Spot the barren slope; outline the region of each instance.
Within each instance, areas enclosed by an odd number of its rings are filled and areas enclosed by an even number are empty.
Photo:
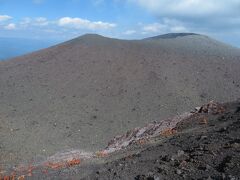
[[[213,179],[240,180],[240,141],[239,137],[240,133],[240,101],[222,104],[214,102],[211,102],[189,112],[189,116],[182,118],[173,128],[167,127],[159,121],[153,124],[149,124],[141,128],[135,135],[136,129],[131,130],[124,135],[109,142],[110,148],[114,143],[118,144],[131,138],[133,141],[125,147],[113,152],[103,153],[98,152],[93,154],[83,153],[76,151],[60,153],[48,158],[47,162],[38,163],[24,166],[20,168],[11,168],[11,171],[5,173],[4,179],[14,179],[14,177],[20,179],[44,179],[48,180],[71,179],[77,180],[81,179],[126,180],[133,179],[137,180],[180,179]],[[173,120],[176,118],[171,118],[169,120]]]
[[[240,96],[240,50],[223,44],[204,36],[196,35],[181,36],[176,38],[150,39],[135,41],[129,41],[106,38],[98,35],[86,35],[81,37],[47,49],[0,63],[0,154],[2,163],[16,162],[29,159],[38,155],[48,156],[62,149],[77,148],[92,151],[101,148],[113,137],[135,127],[144,125],[148,122],[165,118],[187,110],[194,106],[205,103],[212,99],[220,102],[234,100]]]
[[[157,143],[144,148],[139,147],[137,153],[133,154],[133,155],[126,152],[125,156],[96,167],[88,169],[92,170],[91,176],[88,176],[82,179],[93,179],[103,180],[107,179],[116,180],[126,180],[130,179],[141,180],[150,180],[163,179],[167,180],[178,179],[201,179],[205,180],[214,179],[223,179],[229,180],[233,179],[238,180],[240,179],[240,141],[239,137],[240,119],[240,106],[239,101],[226,104],[224,104],[226,112],[218,114],[207,114],[203,113],[178,124],[175,134],[165,138],[161,137],[158,138]],[[78,173],[75,176],[74,173],[69,171],[67,176],[77,179],[81,179],[78,177],[85,177]],[[203,118],[207,119],[206,123],[200,123]],[[59,176],[64,178],[64,172]],[[56,175],[51,177],[57,177],[57,173]]]

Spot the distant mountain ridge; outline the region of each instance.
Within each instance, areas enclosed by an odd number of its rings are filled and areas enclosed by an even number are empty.
[[[47,48],[56,44],[60,41],[48,40],[29,39],[23,38],[8,38],[0,37],[0,61],[2,60],[6,60],[19,56],[23,55],[46,48]],[[151,37],[142,39],[143,41],[150,40],[174,40],[179,38],[190,37],[199,36],[197,37],[207,38],[207,36],[204,36],[200,34],[192,33],[167,33],[169,34],[165,34]],[[79,37],[68,41],[64,43],[75,42],[81,39],[88,39],[88,41],[92,40],[94,41],[99,40],[110,39],[115,40],[111,38],[107,38],[103,36],[96,34],[86,34],[84,35]],[[121,40],[119,39],[115,39],[116,40]]]
[[[191,36],[195,36],[199,35],[200,37],[200,34],[192,33],[167,33],[169,34],[165,34],[152,37],[143,39],[145,40],[150,39],[170,39],[180,37]]]

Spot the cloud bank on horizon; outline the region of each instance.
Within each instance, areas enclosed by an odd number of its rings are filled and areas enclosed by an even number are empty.
[[[91,0],[87,1],[79,0],[71,0],[67,1],[61,0],[27,0],[22,2],[15,0],[10,1],[4,0],[0,0],[0,36],[12,37],[37,38],[45,37],[65,40],[87,33],[97,33],[112,37],[132,39],[139,38],[167,33],[178,32],[192,32],[204,34],[211,36],[228,43],[240,47],[240,0],[148,0]]]

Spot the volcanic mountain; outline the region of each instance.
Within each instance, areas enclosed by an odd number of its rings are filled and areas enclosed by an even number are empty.
[[[150,122],[157,121],[178,114],[214,99],[221,102],[236,100],[240,94],[240,50],[217,41],[206,36],[195,34],[172,34],[139,40],[124,40],[114,39],[92,34],[88,34],[52,47],[0,63],[0,163],[13,163],[32,158],[38,155],[43,156],[48,156],[61,150],[77,148],[89,151],[93,151],[104,147],[111,138],[135,127],[144,125]]]

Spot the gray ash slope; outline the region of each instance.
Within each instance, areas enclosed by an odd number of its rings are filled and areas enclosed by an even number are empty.
[[[83,179],[108,179],[123,180],[127,179],[142,180],[150,180],[163,179],[167,180],[178,179],[200,179],[213,180],[218,179],[229,180],[233,179],[238,180],[240,179],[240,119],[240,102],[224,103],[225,112],[219,114],[203,113],[180,123],[176,127],[177,133],[169,137],[159,137],[158,143],[142,148],[138,148],[138,152],[132,155],[127,154],[121,158],[120,158],[95,167],[89,175],[82,178]],[[206,124],[200,122],[203,118],[207,119]],[[81,175],[71,175],[74,177],[81,177]]]
[[[185,111],[194,106],[213,100],[220,101],[232,101],[239,97],[240,91],[240,50],[226,45],[202,35],[191,35],[167,39],[141,40],[130,41],[106,38],[98,35],[86,35],[59,45],[0,63],[0,123],[1,161],[6,162],[15,162],[39,155],[50,155],[60,150],[72,148],[79,148],[87,150],[95,150],[103,147],[115,135],[122,134],[128,130],[155,120],[159,120]]]
[[[159,135],[153,139],[146,139],[145,143],[134,143],[130,145],[125,149],[107,155],[99,162],[94,161],[69,168],[63,169],[51,170],[46,174],[42,174],[41,171],[34,172],[32,178],[35,179],[62,179],[111,180],[155,180],[162,179],[166,180],[179,179],[187,179],[216,180],[221,179],[225,180],[240,179],[240,128],[240,101],[221,104],[212,102],[202,106],[199,110],[195,111],[192,115],[178,123],[174,129],[174,134]]]

